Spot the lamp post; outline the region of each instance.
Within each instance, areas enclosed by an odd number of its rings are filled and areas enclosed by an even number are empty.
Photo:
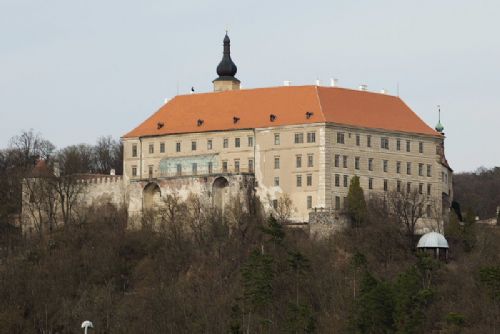
[[[82,323],[81,328],[84,328],[84,334],[87,334],[88,328],[93,328],[93,325],[91,321],[90,321],[87,320]]]

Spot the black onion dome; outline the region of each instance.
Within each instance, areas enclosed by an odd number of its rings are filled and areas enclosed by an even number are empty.
[[[223,56],[221,61],[217,67],[217,73],[219,76],[219,78],[235,77],[234,76],[237,72],[237,67],[232,60],[230,56],[230,40],[226,32],[223,42],[224,47],[223,52]]]

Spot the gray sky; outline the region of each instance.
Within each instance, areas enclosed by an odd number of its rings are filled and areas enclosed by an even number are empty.
[[[92,143],[101,135],[121,136],[158,109],[166,97],[187,93],[192,85],[199,92],[211,91],[216,67],[221,57],[224,28],[229,27],[232,44],[232,57],[238,67],[238,76],[244,88],[276,86],[289,79],[294,85],[313,84],[318,77],[326,85],[330,77],[338,78],[341,86],[354,89],[361,83],[367,83],[369,90],[387,89],[395,95],[398,82],[402,99],[433,128],[437,121],[436,105],[442,105],[442,120],[447,137],[447,159],[456,171],[473,170],[482,165],[487,167],[500,166],[500,1],[421,0],[417,1],[396,0],[294,1],[220,1],[32,0],[0,0],[0,147],[7,146],[9,138],[23,130],[33,128],[59,147],[83,142]]]

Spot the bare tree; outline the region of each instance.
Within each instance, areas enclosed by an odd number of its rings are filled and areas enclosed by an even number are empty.
[[[282,224],[286,223],[290,218],[292,214],[293,208],[293,204],[291,199],[289,195],[285,193],[279,198],[277,202],[277,206],[275,210],[276,216],[277,221]]]
[[[94,147],[94,164],[96,172],[106,174],[112,169],[115,169],[118,174],[121,174],[122,170],[123,145],[120,141],[114,140],[110,135],[105,137],[100,137]]]
[[[415,189],[408,191],[398,191],[394,190],[388,193],[387,197],[388,203],[388,212],[393,218],[404,230],[408,240],[408,245],[410,249],[413,249],[415,245],[415,233],[417,229],[417,224],[420,219],[430,214],[427,209],[427,206],[433,205],[431,199],[426,195],[420,193],[417,189]]]

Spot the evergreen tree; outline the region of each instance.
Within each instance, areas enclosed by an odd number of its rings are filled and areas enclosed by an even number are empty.
[[[347,213],[352,222],[354,226],[358,227],[364,223],[366,219],[367,215],[367,208],[364,195],[363,190],[360,185],[359,178],[358,176],[354,176],[351,180],[347,198]]]

